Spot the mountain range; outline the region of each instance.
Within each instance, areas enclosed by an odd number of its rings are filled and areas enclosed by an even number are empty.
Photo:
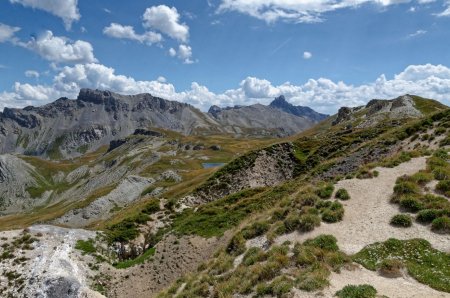
[[[23,109],[6,108],[0,115],[0,153],[9,153],[14,152],[52,158],[74,157],[108,144],[110,141],[128,136],[138,129],[157,128],[179,132],[185,135],[209,135],[226,133],[239,136],[282,137],[298,133],[308,128],[327,117],[309,108],[291,105],[282,97],[277,98],[268,107],[260,104],[248,106],[239,106],[228,108],[211,107],[208,113],[202,112],[191,105],[155,97],[149,94],[122,95],[108,91],[81,89],[76,100],[61,98],[49,104],[39,107],[30,106]]]

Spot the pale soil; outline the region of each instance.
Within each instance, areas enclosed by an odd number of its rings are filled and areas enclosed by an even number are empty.
[[[32,244],[33,249],[29,250],[15,249],[13,254],[17,257],[27,257],[26,261],[19,265],[13,263],[13,259],[9,259],[5,260],[0,263],[0,286],[7,289],[0,296],[4,297],[11,293],[15,297],[55,297],[55,291],[60,292],[66,292],[70,289],[71,293],[66,296],[71,298],[76,297],[91,298],[104,296],[89,289],[90,285],[90,280],[94,274],[88,267],[85,260],[78,250],[74,248],[77,240],[86,240],[90,238],[95,238],[96,234],[90,231],[75,229],[68,229],[47,225],[37,225],[29,227],[29,233],[39,240]],[[20,275],[25,280],[23,290],[18,294],[18,287],[12,287],[8,285],[8,281],[4,275],[7,272],[14,272]],[[2,239],[1,243],[10,243],[16,238],[20,238],[23,234],[23,230],[13,230],[11,231],[0,232]]]
[[[423,238],[430,242],[433,247],[442,251],[450,252],[450,235],[444,235],[433,233],[429,227],[418,224],[414,222],[411,228],[396,228],[389,224],[391,218],[399,212],[399,207],[389,202],[392,195],[396,179],[403,175],[411,175],[426,167],[426,157],[421,157],[402,164],[395,168],[376,168],[380,175],[374,179],[361,179],[342,180],[335,185],[335,189],[344,188],[349,192],[351,199],[342,202],[345,207],[344,219],[340,222],[332,224],[323,223],[312,232],[303,234],[296,232],[278,237],[275,241],[280,244],[287,240],[294,242],[301,242],[307,239],[323,234],[332,234],[337,238],[340,249],[348,254],[354,254],[367,245],[392,238],[402,239]],[[332,297],[336,291],[348,284],[371,284],[383,295],[390,297],[450,297],[450,294],[436,291],[410,277],[391,279],[379,276],[377,272],[372,272],[361,267],[353,272],[345,270],[340,274],[333,273],[330,279],[331,284],[330,288],[326,289],[323,297]],[[313,294],[297,291],[296,297],[316,297],[319,293]]]
[[[335,189],[346,188],[352,199],[342,202],[345,208],[344,218],[341,222],[330,224],[322,223],[320,227],[309,233],[301,233],[296,232],[278,237],[276,242],[280,244],[287,240],[300,242],[321,234],[332,234],[337,238],[340,249],[348,254],[353,254],[359,251],[366,245],[391,238],[403,239],[422,238],[430,242],[434,248],[447,252],[450,252],[450,235],[442,235],[431,232],[429,227],[418,224],[414,222],[411,228],[400,228],[394,227],[389,224],[391,218],[399,212],[399,207],[389,202],[392,194],[396,179],[404,174],[411,175],[426,167],[426,157],[421,157],[402,164],[395,168],[377,168],[379,176],[372,179],[358,179],[342,180],[335,185]]]
[[[110,284],[107,297],[122,298],[133,298],[154,297],[160,292],[185,274],[196,271],[197,267],[211,258],[216,251],[229,240],[230,236],[226,233],[220,238],[213,237],[208,239],[197,236],[184,236],[179,238],[171,234],[156,245],[156,252],[151,261],[148,261],[143,264],[120,270],[112,270],[108,273],[113,277]]]
[[[372,285],[377,291],[379,295],[384,295],[390,298],[439,298],[450,297],[450,294],[437,291],[419,283],[411,277],[407,276],[396,278],[386,278],[381,276],[376,272],[368,270],[360,266],[359,266],[353,270],[343,270],[340,274],[336,273],[332,273],[330,277],[330,286],[320,293],[308,293],[298,290],[294,290],[294,297],[302,298],[323,297],[334,297],[335,293],[344,287],[349,284],[355,285],[368,284]]]

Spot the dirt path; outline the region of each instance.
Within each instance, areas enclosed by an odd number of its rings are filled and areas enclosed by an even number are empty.
[[[347,254],[354,254],[368,244],[393,238],[401,239],[422,238],[430,242],[434,248],[448,252],[450,251],[450,235],[442,235],[431,232],[429,227],[414,223],[412,227],[406,229],[393,227],[389,224],[390,220],[394,215],[399,213],[398,205],[388,203],[392,194],[396,179],[400,176],[413,174],[426,167],[426,157],[421,157],[402,164],[395,168],[376,168],[379,172],[379,176],[372,179],[357,179],[343,180],[337,183],[336,189],[343,188],[347,189],[351,197],[350,200],[343,202],[345,209],[345,213],[343,221],[332,224],[327,224],[323,223],[311,233],[305,233],[301,234],[297,232],[281,236],[277,239],[277,243],[282,243],[287,240],[300,242],[321,234],[332,234],[337,238],[339,247]]]
[[[296,290],[294,296],[299,298],[326,297],[334,297],[335,293],[347,285],[350,284],[358,285],[363,284],[369,284],[376,288],[379,295],[384,295],[391,298],[421,298],[425,297],[430,298],[446,298],[450,297],[450,294],[437,291],[417,282],[417,281],[408,276],[396,278],[387,278],[380,276],[377,272],[371,271],[360,266],[354,270],[343,270],[340,274],[334,273],[330,276],[330,281],[331,285],[319,294],[317,293],[307,293],[302,291]]]

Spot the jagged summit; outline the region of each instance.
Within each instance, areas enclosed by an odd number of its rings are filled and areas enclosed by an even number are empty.
[[[319,122],[327,118],[329,115],[319,113],[308,107],[300,106],[295,106],[291,104],[285,99],[284,95],[281,95],[273,100],[270,104],[269,106],[282,110],[286,112],[294,115],[308,118],[316,122]]]

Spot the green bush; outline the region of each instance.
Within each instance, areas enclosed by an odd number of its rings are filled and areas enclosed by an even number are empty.
[[[450,218],[446,216],[442,216],[444,217],[440,217],[433,220],[431,226],[432,230],[439,233],[450,234]]]
[[[336,201],[337,202],[332,202],[329,206],[323,209],[322,210],[322,220],[329,223],[334,223],[339,221],[343,219],[344,213],[344,209],[342,204]]]
[[[264,234],[268,231],[270,226],[267,222],[255,222],[249,226],[245,227],[242,231],[242,234],[245,239],[252,239],[256,237],[260,236]]]
[[[373,286],[365,284],[363,285],[348,285],[346,286],[342,289],[338,291],[335,295],[340,298],[375,298],[377,293],[376,289]]]
[[[426,210],[421,210],[418,214],[416,218],[417,221],[423,223],[430,223],[435,219],[442,215],[443,212],[441,210],[433,209],[424,209]]]
[[[442,193],[446,195],[450,192],[450,180],[442,180],[437,184],[436,189],[437,190]]]
[[[245,266],[249,266],[262,261],[266,259],[266,256],[264,252],[261,248],[255,247],[251,247],[253,248],[248,249],[243,258],[242,262]]]
[[[298,213],[294,212],[294,213],[289,214],[283,222],[285,227],[285,231],[288,232],[288,233],[298,229],[298,228],[300,224],[300,216]]]
[[[256,288],[256,296],[259,297],[268,295],[272,296],[281,297],[286,294],[290,292],[293,286],[293,281],[285,276],[281,276],[276,278],[269,284],[265,283],[259,284]]]
[[[228,245],[226,249],[227,253],[228,253],[235,256],[239,255],[245,252],[246,248],[246,242],[244,238],[241,233],[239,233],[234,236],[233,236]]]
[[[437,166],[439,167],[435,167],[432,172],[436,180],[446,180],[450,179],[450,170],[447,168],[443,166]]]
[[[416,198],[414,197],[406,197],[401,199],[400,200],[400,206],[409,212],[414,212],[414,213],[422,209],[423,207],[422,203]]]
[[[433,180],[434,177],[432,173],[424,172],[425,171],[421,171],[411,176],[412,180],[417,183],[421,185],[424,185]]]
[[[300,216],[300,221],[298,227],[301,232],[308,232],[314,230],[314,228],[320,225],[320,218],[318,215],[312,214],[305,214]]]
[[[336,197],[337,199],[344,200],[348,200],[350,199],[350,195],[349,195],[347,190],[342,188],[340,189],[336,192],[335,198]]]
[[[153,199],[148,202],[150,203],[147,203],[142,211],[144,213],[149,215],[157,212],[160,211],[160,201],[157,199]]]
[[[420,193],[420,189],[419,188],[415,183],[408,181],[401,181],[395,185],[394,188],[394,193],[398,195],[413,194],[418,194]]]
[[[96,252],[96,249],[94,245],[94,241],[93,239],[89,239],[87,240],[78,240],[76,243],[75,248],[82,251],[84,255],[85,254],[92,254]]]
[[[391,225],[398,227],[409,227],[412,225],[412,221],[411,216],[410,216],[406,214],[399,214],[392,217],[391,222],[390,220]]]
[[[330,235],[320,235],[315,238],[306,240],[304,243],[305,246],[309,246],[319,248],[328,251],[338,251],[339,249],[337,245],[337,240],[334,236]]]
[[[333,194],[334,188],[333,184],[329,183],[325,185],[316,190],[316,194],[321,198],[323,199],[327,199],[331,198],[332,194]]]

